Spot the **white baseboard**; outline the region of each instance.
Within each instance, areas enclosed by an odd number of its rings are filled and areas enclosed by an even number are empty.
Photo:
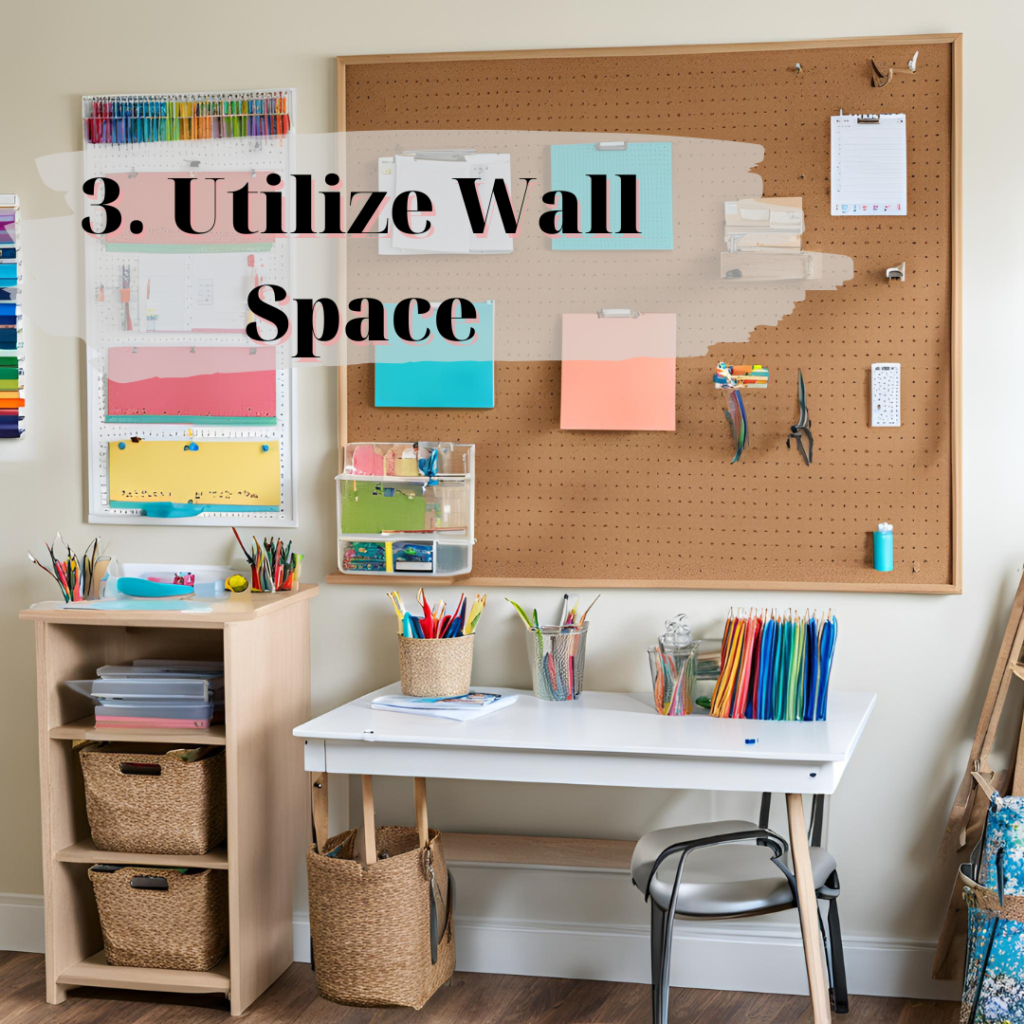
[[[43,896],[0,893],[0,950],[39,953],[44,953],[44,903]]]
[[[649,934],[646,927],[620,924],[584,925],[579,923],[456,916],[457,967],[463,971],[545,977],[579,978],[649,984],[650,978]],[[798,927],[750,921],[737,924],[722,922],[697,923],[678,921],[674,932],[672,985],[696,988],[790,994],[807,994],[806,977]],[[854,994],[957,1001],[961,996],[958,983],[933,981],[929,975],[935,950],[933,943],[851,935],[843,937],[850,991]],[[0,893],[0,949],[40,953],[44,951],[43,897]],[[293,921],[294,960],[310,962],[309,914],[295,914]]]
[[[476,918],[456,915],[457,969],[469,972],[614,981],[650,984],[650,937],[645,927],[622,925],[586,925],[515,919]],[[740,927],[723,922],[698,923],[678,921],[674,930],[672,980],[674,986],[723,990],[806,995],[808,991],[799,926],[773,926],[747,921]],[[960,984],[932,980],[930,975],[935,946],[930,943],[855,936],[843,937],[850,994],[959,1001]],[[296,915],[293,924],[295,961],[310,962],[309,915]]]

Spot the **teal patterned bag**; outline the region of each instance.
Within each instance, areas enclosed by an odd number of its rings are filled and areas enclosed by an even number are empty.
[[[982,840],[971,862],[961,867],[965,898],[969,905],[967,957],[960,1024],[1024,1024],[1024,797],[1001,797],[994,792],[991,797]]]

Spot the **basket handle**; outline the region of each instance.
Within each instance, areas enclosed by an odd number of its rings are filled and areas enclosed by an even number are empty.
[[[162,772],[161,764],[149,762],[122,762],[119,766],[121,774],[135,776],[160,776]]]
[[[421,850],[425,848],[429,840],[426,779],[417,777],[414,781],[414,798],[419,844]]]
[[[163,876],[150,876],[139,875],[131,877],[129,885],[133,889],[139,890],[160,891],[168,891],[169,887],[169,879]]]
[[[318,854],[323,853],[328,837],[328,776],[326,772],[311,774],[311,811],[313,838],[315,850]]]
[[[314,846],[317,853],[323,853],[328,836],[328,773],[311,773],[311,815]],[[373,791],[373,779],[371,775],[362,775],[361,779],[363,824],[362,828],[363,860],[367,866],[377,862],[375,832],[375,813]],[[426,779],[417,777],[414,781],[414,797],[419,846],[421,850],[427,846],[429,838]]]
[[[373,780],[371,775],[361,776],[362,794],[363,825],[362,832],[364,862],[367,866],[376,863],[377,857],[375,834],[375,814],[373,792]],[[426,779],[417,777],[414,781],[414,797],[419,845],[420,850],[425,848],[429,840],[429,833],[427,803]]]

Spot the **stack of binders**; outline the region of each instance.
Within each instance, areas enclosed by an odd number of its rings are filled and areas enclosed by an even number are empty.
[[[128,665],[107,665],[97,670],[98,679],[69,681],[68,685],[97,702],[95,718],[97,728],[163,729],[204,728],[223,720],[223,662],[153,660],[143,659]]]
[[[19,229],[19,204],[17,194],[0,194],[0,439],[19,438],[23,432],[24,410],[20,296],[21,276]]]

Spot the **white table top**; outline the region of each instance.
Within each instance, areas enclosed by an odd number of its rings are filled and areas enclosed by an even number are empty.
[[[751,769],[785,765],[793,776],[817,778],[806,770],[820,767],[826,777],[795,792],[832,791],[860,737],[876,702],[875,694],[839,691],[830,694],[827,722],[776,722],[711,718],[708,714],[668,717],[655,713],[651,694],[586,691],[577,702],[550,702],[535,698],[530,691],[487,687],[487,692],[518,694],[518,700],[511,706],[467,723],[371,709],[371,701],[378,695],[401,693],[396,683],[348,703],[294,729],[294,734],[307,740],[307,767],[314,768],[313,741],[324,741],[327,749],[344,748],[348,754],[325,769],[399,775],[414,747],[420,757],[432,757],[437,777],[509,778],[533,781],[531,771],[506,765],[489,775],[489,765],[498,766],[501,753],[516,753],[520,765],[541,755],[568,755],[588,759],[600,754],[621,765],[631,759],[681,765],[686,762],[730,762],[752,780]],[[441,760],[442,754],[472,755],[476,774],[470,774],[466,761]],[[733,783],[719,788],[747,788]]]

